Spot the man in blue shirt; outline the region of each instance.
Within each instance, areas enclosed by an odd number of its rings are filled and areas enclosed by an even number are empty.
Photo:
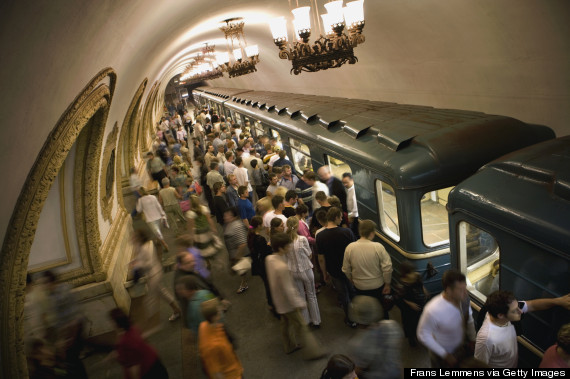
[[[274,162],[272,167],[281,167],[287,165],[291,167],[292,173],[293,175],[297,175],[296,174],[293,163],[289,160],[287,159],[285,150],[280,150],[278,154],[279,154],[279,159],[278,159]]]
[[[253,206],[251,202],[248,198],[249,194],[247,186],[240,186],[238,189],[239,200],[238,201],[238,208],[240,215],[240,217],[247,228],[249,228],[250,222],[252,217],[255,216],[255,211]]]

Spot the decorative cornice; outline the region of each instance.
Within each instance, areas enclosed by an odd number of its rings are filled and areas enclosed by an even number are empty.
[[[6,231],[0,258],[0,328],[0,344],[11,348],[0,349],[0,376],[8,378],[28,378],[28,373],[24,351],[22,323],[23,318],[25,279],[30,251],[42,208],[47,198],[49,190],[75,141],[92,116],[101,109],[108,109],[111,103],[116,83],[116,73],[110,68],[106,68],[97,74],[85,87],[65,111],[48,136],[31,169],[19,195]],[[98,222],[95,226],[90,223],[89,228],[93,227],[93,234],[98,236]],[[99,158],[94,165],[98,168]],[[103,111],[106,118],[107,111]],[[97,199],[95,195],[95,208]]]

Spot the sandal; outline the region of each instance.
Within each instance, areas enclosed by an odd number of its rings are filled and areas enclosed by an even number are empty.
[[[246,291],[249,287],[247,286],[244,287],[240,286],[240,288],[235,292],[238,294],[240,294]]]

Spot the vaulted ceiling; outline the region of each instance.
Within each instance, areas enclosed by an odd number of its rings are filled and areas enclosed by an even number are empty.
[[[534,0],[365,0],[366,42],[354,50],[359,60],[357,64],[316,73],[290,74],[290,62],[279,59],[267,22],[276,15],[290,18],[290,6],[309,4],[307,0],[97,0],[20,1],[6,0],[0,4],[0,87],[2,91],[0,106],[0,159],[10,170],[10,183],[1,198],[0,233],[4,233],[15,201],[30,169],[45,140],[60,116],[90,79],[103,68],[110,67],[117,73],[117,84],[107,124],[108,131],[116,121],[122,120],[135,92],[144,79],[148,78],[149,88],[157,81],[163,90],[170,79],[180,73],[191,57],[207,42],[215,44],[217,50],[225,50],[225,39],[218,26],[222,20],[232,17],[244,17],[246,42],[259,45],[261,59],[256,73],[233,79],[226,77],[212,81],[210,85],[360,98],[481,111],[515,117],[527,122],[545,124],[555,129],[558,135],[569,134],[570,100],[570,2],[563,0],[538,1]]]

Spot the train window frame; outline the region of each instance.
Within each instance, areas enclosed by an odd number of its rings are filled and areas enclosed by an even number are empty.
[[[251,128],[253,133],[251,134],[255,133],[255,138],[258,139],[263,135],[265,134],[265,130],[261,121],[257,120],[254,120],[254,122]]]
[[[448,186],[450,187],[440,188],[425,192],[422,196],[419,201],[420,217],[421,228],[422,234],[422,241],[425,247],[432,248],[442,246],[450,243],[449,230],[449,220],[447,211],[446,206],[448,201],[448,197],[451,190],[456,186]],[[443,232],[447,234],[447,238],[438,241],[433,243],[426,243],[426,237],[427,233],[424,227],[427,224],[424,220],[424,210],[425,206],[428,202],[432,204],[435,202],[441,206],[445,215],[445,228]],[[445,204],[441,204],[439,194],[440,191],[445,191]]]
[[[393,186],[389,183],[380,179],[375,179],[375,185],[376,197],[378,209],[378,217],[381,229],[383,233],[396,242],[399,242],[401,239],[401,232],[400,228],[398,210],[399,212],[398,198]],[[390,219],[397,227],[397,234],[389,228],[386,224],[385,216],[384,197],[383,185],[388,185],[393,193],[394,201],[396,208],[396,215],[397,219],[395,223],[391,216]]]
[[[329,154],[325,154],[325,161],[332,175],[339,179],[340,180],[342,180],[342,174],[344,174],[344,172],[349,172],[352,176],[352,169],[349,163],[346,162],[336,157]],[[348,167],[348,171],[344,171],[339,175],[335,175],[335,169],[334,171],[331,165],[331,158],[335,160],[340,162]],[[335,164],[336,167],[340,167],[342,165],[337,165]]]
[[[460,220],[457,224],[458,258],[460,271],[466,276],[467,286],[467,290],[477,299],[483,303],[486,301],[488,294],[492,293],[494,276],[486,295],[477,286],[478,283],[485,279],[487,275],[483,276],[473,283],[473,277],[478,278],[483,273],[485,273],[485,269],[490,266],[488,272],[491,276],[496,262],[498,262],[498,267],[495,276],[500,277],[500,253],[501,249],[499,241],[494,235],[483,228],[465,220]],[[485,233],[492,238],[496,246],[492,252],[485,258],[475,261],[469,267],[467,264],[467,225],[477,229]],[[499,283],[496,289],[500,289],[500,280],[497,279]]]
[[[291,152],[291,159],[295,167],[296,173],[302,174],[306,170],[313,170],[311,153],[308,145],[303,143],[301,140],[289,137],[289,145]],[[304,156],[306,160],[308,159],[309,164],[303,169],[299,164],[297,157],[299,153]],[[306,147],[307,152],[303,151],[303,147]]]

